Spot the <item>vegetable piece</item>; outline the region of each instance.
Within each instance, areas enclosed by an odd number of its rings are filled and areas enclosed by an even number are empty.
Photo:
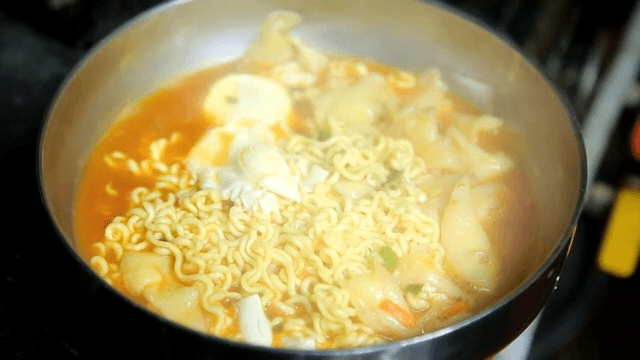
[[[323,129],[319,131],[318,136],[318,140],[322,142],[326,141],[327,140],[331,137],[331,133],[330,130],[324,129]]]
[[[408,327],[413,327],[415,324],[415,319],[413,315],[408,311],[404,309],[399,305],[392,301],[385,298],[379,305],[379,309],[393,316],[399,320],[404,325]]]
[[[254,294],[240,300],[238,303],[238,313],[240,329],[247,342],[253,344],[267,346],[272,346],[273,336],[270,322],[267,318],[261,303],[259,295]]]
[[[415,295],[419,294],[422,289],[423,285],[419,284],[413,284],[406,287],[405,291],[411,293]]]
[[[403,171],[399,170],[392,170],[388,176],[387,179],[387,184],[391,190],[396,190],[401,180],[403,173]]]
[[[393,272],[398,260],[397,256],[389,246],[384,246],[379,250],[379,254],[382,258],[384,262],[384,266],[389,272]]]
[[[401,177],[403,172],[400,170],[394,170],[392,171],[391,171],[387,179],[387,182],[393,182],[399,180]]]
[[[450,306],[440,313],[439,318],[444,319],[450,317],[459,313],[466,309],[469,305],[467,301],[461,300],[454,303]]]
[[[478,145],[480,141],[480,135],[483,133],[488,133],[497,134],[503,124],[502,120],[496,117],[489,115],[482,115],[477,117],[464,114],[458,114],[455,118],[455,125],[469,140],[473,145]]]

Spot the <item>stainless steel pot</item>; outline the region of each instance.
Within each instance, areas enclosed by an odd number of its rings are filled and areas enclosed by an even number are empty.
[[[196,347],[201,356],[255,356],[273,358],[331,358],[354,357],[458,359],[483,358],[493,354],[516,338],[539,313],[554,289],[567,253],[585,192],[586,161],[584,147],[574,115],[564,99],[535,66],[520,54],[512,44],[466,18],[441,6],[412,1],[357,0],[353,1],[285,0],[232,2],[195,0],[170,3],[153,9],[132,20],[94,48],[69,76],[53,103],[41,136],[40,177],[43,196],[52,218],[63,240],[94,284],[115,299],[114,304],[134,307],[133,314],[162,326],[172,352],[180,354],[180,348]],[[98,279],[77,254],[72,221],[75,194],[81,171],[95,144],[110,126],[124,105],[141,97],[174,77],[238,57],[257,33],[257,27],[268,12],[277,9],[287,9],[299,12],[305,21],[293,32],[323,51],[364,57],[410,70],[438,67],[455,93],[469,94],[481,84],[492,91],[492,101],[477,98],[476,105],[501,117],[525,135],[523,143],[532,164],[530,174],[540,211],[539,238],[543,240],[528,249],[500,297],[475,316],[447,328],[418,337],[380,346],[332,351],[303,351],[261,348],[206,336],[171,323],[132,303]]]

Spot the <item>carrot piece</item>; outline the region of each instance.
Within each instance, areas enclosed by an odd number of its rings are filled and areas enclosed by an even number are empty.
[[[283,338],[282,334],[274,334],[273,337],[273,342],[272,346],[278,348],[284,348],[283,342]]]
[[[385,299],[380,303],[379,308],[381,310],[400,320],[401,323],[408,327],[413,327],[415,324],[415,319],[413,315],[408,311],[403,308],[399,305],[391,300]]]
[[[461,300],[454,303],[443,311],[439,316],[442,319],[450,317],[464,310],[468,307],[468,303],[463,300]]]

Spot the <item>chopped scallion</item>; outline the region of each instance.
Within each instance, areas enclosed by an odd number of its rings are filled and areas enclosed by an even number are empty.
[[[423,286],[419,284],[413,284],[406,287],[405,291],[411,293],[415,295],[419,294]]]
[[[399,170],[392,170],[388,176],[387,181],[387,183],[390,189],[395,190],[397,189],[399,183],[403,173],[403,171]]]
[[[318,136],[318,140],[323,142],[327,140],[331,137],[331,133],[329,130],[323,129],[319,131]]]
[[[398,258],[397,256],[392,249],[388,246],[383,246],[379,251],[379,253],[382,258],[384,262],[384,266],[389,272],[393,271],[397,263]]]

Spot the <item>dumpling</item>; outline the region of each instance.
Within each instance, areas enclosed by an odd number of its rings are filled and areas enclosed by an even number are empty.
[[[447,174],[440,176],[435,176],[425,179],[419,186],[424,192],[428,199],[428,203],[434,206],[438,211],[441,214],[448,203],[451,194],[460,175],[454,174]]]
[[[445,250],[445,260],[458,276],[478,288],[486,290],[493,288],[497,279],[498,266],[495,253],[485,232],[480,222],[476,216],[471,201],[471,187],[469,177],[465,176],[458,180],[452,193],[451,198],[443,214],[441,224],[441,242]]]
[[[123,275],[123,280],[125,288],[134,295],[139,296],[146,289],[159,286],[166,281],[167,274],[171,274],[171,261],[170,257],[150,253],[134,252],[125,252],[122,257],[120,268]]]
[[[144,297],[148,300],[150,305],[168,318],[192,328],[205,332],[207,331],[208,323],[208,318],[204,310],[200,304],[200,294],[197,288],[193,286],[189,287],[181,286],[167,286],[160,289],[151,289],[144,291]]]
[[[421,152],[421,147],[426,143],[430,143],[440,138],[439,129],[437,120],[435,110],[418,110],[414,108],[409,108],[400,113],[389,128],[388,133],[393,136],[404,137],[411,141],[417,152]]]
[[[295,47],[297,51],[297,61],[308,70],[316,74],[323,70],[327,66],[328,60],[327,56],[315,49],[305,44],[302,40],[292,36],[290,40]]]
[[[488,115],[484,115],[477,117],[464,114],[458,114],[455,118],[456,127],[462,131],[469,140],[472,143],[476,145],[479,143],[480,133],[483,132],[490,132],[494,133],[498,131],[503,124],[502,120],[494,116]]]
[[[126,252],[122,257],[120,268],[123,275],[123,281],[126,289],[134,295],[138,296],[142,295],[149,303],[152,309],[172,320],[201,331],[207,331],[208,318],[200,303],[200,295],[197,288],[193,286],[189,287],[178,283],[172,274],[172,262],[170,257],[151,253],[133,252]]]
[[[464,170],[464,166],[463,161],[460,156],[457,149],[452,142],[450,138],[446,137],[442,137],[435,141],[423,143],[419,148],[419,154],[423,156],[427,169],[434,170],[443,170],[454,173],[458,173]]]
[[[482,222],[488,221],[500,214],[505,210],[504,208],[505,198],[508,194],[509,190],[505,185],[498,183],[492,183],[488,184],[484,184],[473,187],[471,191],[471,201],[477,218]]]
[[[441,293],[454,300],[467,297],[467,295],[443,273],[436,269],[431,265],[432,261],[427,252],[415,251],[400,259],[394,273],[401,287],[405,288],[411,285],[429,286],[435,288],[437,292]]]
[[[244,59],[262,66],[270,66],[290,60],[294,55],[294,49],[288,34],[290,30],[296,26],[301,22],[301,18],[297,13],[289,11],[277,11],[269,14],[265,22],[261,25],[259,38],[251,44],[244,55]]]
[[[450,138],[441,135],[439,129],[437,116],[435,108],[423,109],[409,108],[400,114],[394,121],[388,130],[389,135],[407,138],[412,144],[417,154],[421,156],[428,170],[442,170],[454,173],[462,172],[465,168],[456,148]]]
[[[315,107],[316,119],[322,119],[333,118],[346,125],[358,129],[364,129],[371,126],[373,123],[387,113],[395,111],[398,105],[398,100],[396,95],[387,83],[386,79],[382,75],[375,73],[371,73],[366,75],[354,84],[326,92],[317,98],[311,100]]]
[[[456,146],[463,155],[462,157],[471,172],[475,175],[476,179],[482,182],[499,176],[511,170],[514,165],[512,161],[502,153],[490,153],[466,139],[462,133],[454,127],[448,129],[448,136],[454,141]]]
[[[359,319],[366,325],[378,332],[385,335],[397,337],[407,333],[408,327],[399,319],[382,310],[380,307],[381,301],[390,301],[394,303],[404,311],[409,312],[409,308],[403,296],[397,280],[384,268],[377,263],[371,273],[357,275],[350,279],[347,286],[349,293],[351,302],[355,309]]]
[[[446,94],[448,90],[446,84],[442,81],[440,72],[436,69],[432,69],[421,74],[418,81],[424,90],[414,97],[409,104],[409,107],[420,109],[431,109],[439,107],[445,103],[446,98]]]

